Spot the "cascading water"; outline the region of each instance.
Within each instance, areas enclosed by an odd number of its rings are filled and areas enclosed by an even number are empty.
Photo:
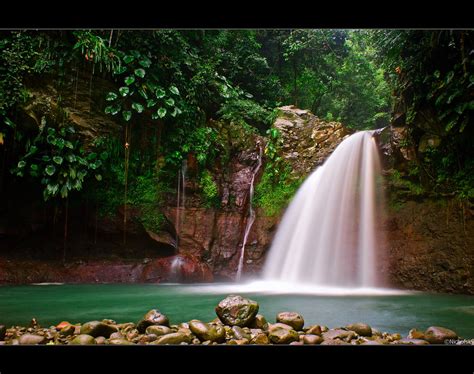
[[[172,281],[179,281],[181,280],[182,272],[182,265],[184,264],[184,260],[178,255],[173,258],[173,259],[171,263],[169,280]]]
[[[308,177],[296,194],[284,215],[272,244],[263,271],[265,280],[312,284],[319,286],[352,287],[376,287],[378,283],[376,272],[377,261],[375,232],[376,212],[375,208],[377,195],[376,176],[381,172],[377,147],[371,131],[363,131],[354,134],[342,142],[328,159]]]
[[[262,155],[263,151],[262,147],[260,143],[258,143],[259,150],[258,161],[257,165],[254,170],[252,176],[250,184],[249,197],[249,213],[243,239],[239,260],[238,267],[236,275],[236,279],[237,281],[241,279],[244,261],[245,252],[245,248],[250,230],[255,220],[255,212],[253,208],[252,202],[254,193],[254,183],[255,177],[259,170],[262,164]]]
[[[186,199],[185,192],[185,185],[187,169],[187,161],[183,160],[181,169],[178,170],[177,200],[176,220],[175,224],[176,236],[176,248],[178,251],[179,245],[179,239],[182,225],[183,225],[185,213],[185,203]],[[184,210],[181,215],[181,209]]]

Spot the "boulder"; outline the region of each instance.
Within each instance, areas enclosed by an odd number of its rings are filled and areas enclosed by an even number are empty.
[[[160,325],[151,325],[146,328],[146,334],[155,334],[156,336],[160,336],[172,333],[172,331],[169,327]]]
[[[304,344],[308,344],[312,345],[316,344],[320,344],[323,342],[323,338],[321,336],[317,335],[309,334],[307,334],[302,336],[302,340]]]
[[[346,329],[353,331],[359,335],[360,336],[364,336],[368,337],[372,336],[372,329],[369,325],[362,323],[353,323],[355,324],[350,324],[346,326]]]
[[[224,324],[231,326],[237,326],[241,327],[250,326],[258,313],[259,307],[258,303],[254,301],[238,295],[230,295],[220,302],[215,309],[217,315]]]
[[[323,334],[322,333],[322,330],[320,325],[313,325],[309,327],[305,330],[306,334],[319,335]]]
[[[163,314],[159,311],[155,309],[153,309],[146,313],[142,320],[138,323],[137,328],[140,333],[144,333],[145,332],[147,327],[153,325],[160,325],[169,327],[169,320],[167,316]]]
[[[217,325],[205,323],[198,320],[193,320],[189,322],[189,329],[202,341],[208,341],[221,343],[225,341],[225,330],[222,325]]]
[[[257,314],[254,319],[250,326],[252,328],[260,329],[264,330],[264,331],[268,329],[268,323],[266,319],[263,315],[259,314]]]
[[[277,314],[276,321],[290,326],[295,330],[302,330],[302,329],[304,325],[304,321],[303,317],[299,314],[295,312],[281,312]]]
[[[426,330],[424,334],[427,341],[432,344],[443,344],[445,340],[450,339],[457,339],[458,335],[453,331],[449,329],[443,327],[435,326],[431,326]]]
[[[86,334],[81,334],[77,336],[68,344],[75,345],[90,345],[97,344],[97,343],[93,336]]]
[[[86,323],[82,326],[80,330],[80,334],[85,335],[89,335],[93,337],[103,336],[109,338],[111,334],[118,331],[117,327],[98,321],[91,321]]]
[[[269,326],[269,332],[268,337],[271,342],[275,344],[289,344],[295,341],[299,341],[299,334],[288,325],[280,323],[276,323]]]
[[[32,345],[45,344],[47,339],[43,336],[36,335],[32,334],[23,334],[19,339],[19,344],[22,345]]]

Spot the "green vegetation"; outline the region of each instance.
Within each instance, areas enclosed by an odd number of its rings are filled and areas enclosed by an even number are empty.
[[[208,170],[204,170],[202,173],[199,184],[202,190],[202,194],[204,199],[204,207],[218,207],[219,204],[218,187],[213,179],[211,174]]]

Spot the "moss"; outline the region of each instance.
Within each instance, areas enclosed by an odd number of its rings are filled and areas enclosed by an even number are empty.
[[[202,195],[204,202],[204,206],[209,208],[210,207],[217,207],[219,204],[218,187],[212,176],[210,172],[207,169],[202,172],[199,184],[201,188]]]

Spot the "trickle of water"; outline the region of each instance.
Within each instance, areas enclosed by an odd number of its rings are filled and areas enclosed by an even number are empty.
[[[351,135],[341,143],[323,165],[316,169],[300,187],[284,215],[271,246],[263,271],[264,279],[298,283],[309,283],[321,286],[367,287],[374,287],[378,285],[376,268],[377,260],[375,232],[377,187],[376,178],[380,173],[380,165],[377,147],[371,131],[363,131]]]
[[[255,177],[259,170],[262,164],[262,157],[263,149],[260,143],[258,144],[259,150],[258,161],[257,165],[253,171],[251,180],[250,184],[249,199],[249,213],[243,239],[239,260],[238,267],[236,275],[236,281],[240,280],[241,278],[243,267],[245,252],[245,248],[250,230],[252,227],[255,220],[255,212],[253,208],[252,202],[254,193],[254,183]]]
[[[179,281],[181,278],[181,268],[184,263],[184,261],[181,257],[177,255],[173,259],[171,263],[169,280],[172,281]]]
[[[181,169],[178,170],[178,177],[177,196],[177,200],[176,221],[175,225],[176,233],[176,249],[180,248],[179,247],[179,238],[182,226],[184,224],[185,212],[185,203],[186,199],[185,192],[185,185],[187,170],[187,160],[183,160]],[[181,209],[184,210],[181,215]]]

